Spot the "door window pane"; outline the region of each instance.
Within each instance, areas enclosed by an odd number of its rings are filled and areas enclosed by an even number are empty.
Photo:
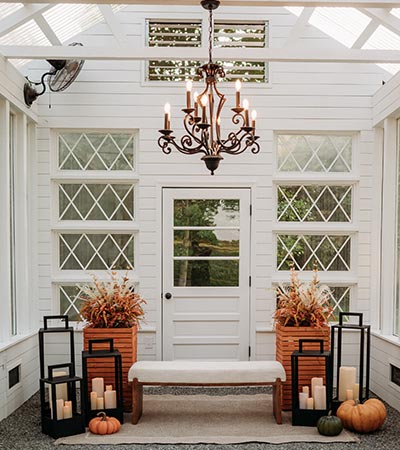
[[[239,260],[174,260],[174,286],[178,287],[181,286],[209,286],[213,287],[222,286],[227,287],[231,286],[234,287],[239,286]]]
[[[219,226],[223,227],[232,226],[239,226],[239,217],[240,201],[235,199],[234,200],[218,199],[174,199],[174,226]]]
[[[201,257],[208,256],[239,256],[239,230],[227,230],[220,229],[216,230],[174,230],[174,256],[197,256]]]

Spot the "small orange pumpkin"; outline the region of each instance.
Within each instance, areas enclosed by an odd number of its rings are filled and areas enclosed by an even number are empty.
[[[379,399],[369,399],[362,404],[357,401],[351,400],[344,401],[338,409],[337,411],[337,415],[342,421],[345,428],[361,433],[367,433],[372,432],[381,427],[385,420],[387,414],[385,406]]]
[[[113,417],[108,417],[105,412],[101,412],[97,414],[98,417],[93,418],[89,423],[89,429],[92,433],[97,434],[103,435],[108,434],[112,434],[118,432],[121,427],[119,420]]]

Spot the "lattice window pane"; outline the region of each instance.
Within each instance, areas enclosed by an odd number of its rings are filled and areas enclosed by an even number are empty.
[[[349,172],[352,170],[352,136],[326,135],[294,135],[279,135],[277,140],[278,164],[278,171],[297,172],[324,172],[328,173]]]
[[[278,186],[278,203],[277,220],[283,222],[351,222],[352,200],[352,186],[331,186],[327,185],[323,186],[315,185],[291,185],[287,186]]]
[[[297,270],[312,270],[315,263],[320,270],[327,271],[350,271],[351,236],[345,235],[284,235],[282,234],[277,236],[277,270],[289,270],[293,263]]]
[[[331,290],[331,293],[329,301],[333,308],[334,315],[335,317],[331,319],[337,321],[339,318],[339,313],[341,312],[350,311],[350,306],[351,288],[348,286],[329,286]]]
[[[134,220],[134,190],[133,185],[129,184],[59,184],[59,220],[104,220],[108,221],[123,220]]]
[[[59,234],[59,270],[131,270],[134,266],[134,237],[130,234]]]
[[[125,170],[134,171],[134,138],[132,134],[120,133],[113,133],[91,132],[84,133],[78,132],[69,132],[59,134],[59,159],[58,168],[61,170],[100,170],[104,171]]]
[[[59,296],[60,314],[64,315],[68,315],[70,321],[76,321],[80,320],[79,312],[83,305],[84,301],[80,299],[82,292],[77,286],[65,285],[60,285],[59,288]]]

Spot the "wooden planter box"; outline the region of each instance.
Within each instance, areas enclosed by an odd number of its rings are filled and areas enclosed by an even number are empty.
[[[322,339],[324,342],[324,350],[329,351],[330,347],[330,330],[329,326],[321,328],[313,327],[283,327],[277,323],[276,328],[276,360],[282,364],[286,372],[286,382],[283,383],[282,389],[283,393],[282,406],[282,410],[291,410],[292,406],[291,397],[292,382],[291,363],[291,356],[292,352],[299,349],[299,339]],[[299,388],[305,385],[311,386],[311,378],[316,377],[323,377],[325,382],[325,362],[323,358],[301,358],[299,365]],[[315,350],[319,349],[319,345],[311,343],[306,346],[305,349]]]
[[[96,339],[112,338],[114,343],[114,349],[119,350],[122,357],[123,396],[123,408],[126,413],[132,411],[132,389],[128,380],[128,372],[131,366],[137,359],[137,327],[129,328],[94,328],[86,327],[83,329],[84,341],[84,349],[88,351],[88,344],[89,340]],[[88,362],[89,392],[91,391],[91,379],[97,377],[103,377],[105,380],[105,384],[114,384],[114,367],[113,358],[103,358],[99,361]],[[108,344],[98,344],[93,348],[98,350],[107,349]]]

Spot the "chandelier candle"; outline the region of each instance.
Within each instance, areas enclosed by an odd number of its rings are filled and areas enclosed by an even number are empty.
[[[170,154],[174,148],[183,154],[190,155],[202,153],[202,158],[212,175],[223,158],[221,154],[225,152],[232,155],[238,155],[248,149],[254,154],[259,153],[260,147],[257,141],[260,137],[255,135],[256,121],[256,112],[252,113],[251,127],[248,107],[249,103],[246,99],[240,107],[240,92],[242,84],[240,80],[236,81],[235,87],[236,91],[235,107],[230,109],[233,113],[231,120],[238,130],[228,132],[224,138],[221,132],[221,117],[226,98],[217,87],[218,78],[225,78],[225,72],[223,67],[213,62],[212,57],[213,31],[213,11],[219,7],[220,1],[216,0],[202,0],[201,4],[203,8],[209,11],[209,61],[198,69],[198,76],[204,80],[205,84],[203,91],[199,93],[195,92],[192,105],[191,89],[193,85],[190,79],[186,84],[186,105],[181,111],[185,114],[183,120],[184,135],[177,139],[173,136],[173,132],[170,128],[170,108],[166,104],[164,120],[164,129],[158,131],[161,135],[158,140],[158,145],[165,154]],[[199,103],[202,109],[200,118],[199,114]],[[209,109],[207,116],[207,105]]]

